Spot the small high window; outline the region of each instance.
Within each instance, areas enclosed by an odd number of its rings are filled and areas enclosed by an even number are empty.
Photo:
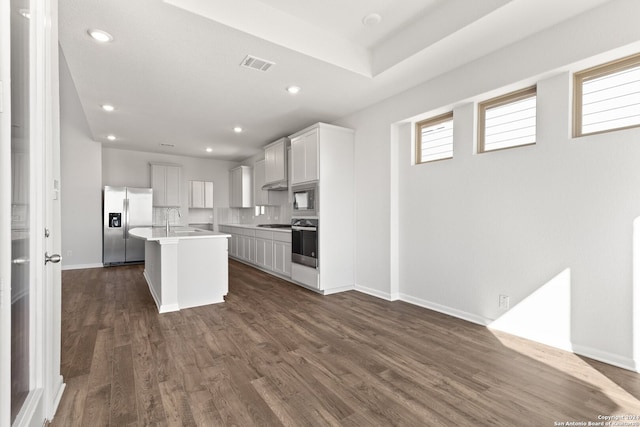
[[[449,113],[421,121],[416,124],[416,164],[451,158],[453,157],[453,111]]]
[[[478,140],[478,153],[520,146],[535,144],[536,140],[536,87],[533,87],[511,93],[479,103],[478,116],[479,131]]]
[[[576,73],[574,77],[574,126],[573,133],[575,137],[633,127],[640,126],[640,54],[638,54]]]

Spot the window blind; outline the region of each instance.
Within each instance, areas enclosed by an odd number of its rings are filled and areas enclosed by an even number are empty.
[[[431,161],[444,159],[453,157],[453,116],[448,119],[434,124],[429,124],[429,121],[421,122],[425,124],[418,126],[420,135],[420,146],[418,150],[419,157],[417,163],[422,163]]]
[[[504,104],[498,105],[494,107],[488,106],[485,111],[485,119],[483,151],[488,151],[535,143],[536,139],[536,94]]]
[[[582,82],[582,134],[593,133],[633,126],[640,125],[640,65],[636,67],[612,73],[599,77],[586,80]]]

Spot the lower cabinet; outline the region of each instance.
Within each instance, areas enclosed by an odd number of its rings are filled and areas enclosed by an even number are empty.
[[[256,258],[255,253],[256,255],[255,246],[255,237],[244,235],[240,237],[240,245],[242,248],[242,254],[239,256],[244,260],[253,263],[255,263]]]
[[[234,257],[238,257],[239,253],[238,248],[239,242],[239,238],[240,236],[236,234],[231,234],[231,236],[229,244],[229,255],[233,256]]]
[[[287,276],[291,276],[291,243],[288,243],[280,241],[273,241],[273,250],[274,254],[273,259],[274,263],[273,267],[273,271]]]
[[[227,226],[220,226],[221,231],[225,232],[231,235],[229,246],[229,256],[254,265],[264,270],[273,272],[282,276],[290,277],[291,273],[291,234],[287,232],[279,232],[260,230],[244,227]]]
[[[273,270],[274,264],[274,244],[273,240],[269,239],[260,238],[256,237],[256,265],[264,269]]]

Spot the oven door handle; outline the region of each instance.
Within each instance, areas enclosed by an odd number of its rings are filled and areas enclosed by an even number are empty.
[[[317,231],[317,227],[311,227],[295,226],[291,226],[292,230],[301,231]]]

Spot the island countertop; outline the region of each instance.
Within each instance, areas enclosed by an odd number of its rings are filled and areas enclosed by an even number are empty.
[[[142,227],[134,228],[129,231],[129,234],[134,237],[150,241],[160,241],[168,239],[199,239],[222,238],[229,238],[231,235],[223,233],[198,229],[191,227],[171,227],[168,234],[165,227]]]

